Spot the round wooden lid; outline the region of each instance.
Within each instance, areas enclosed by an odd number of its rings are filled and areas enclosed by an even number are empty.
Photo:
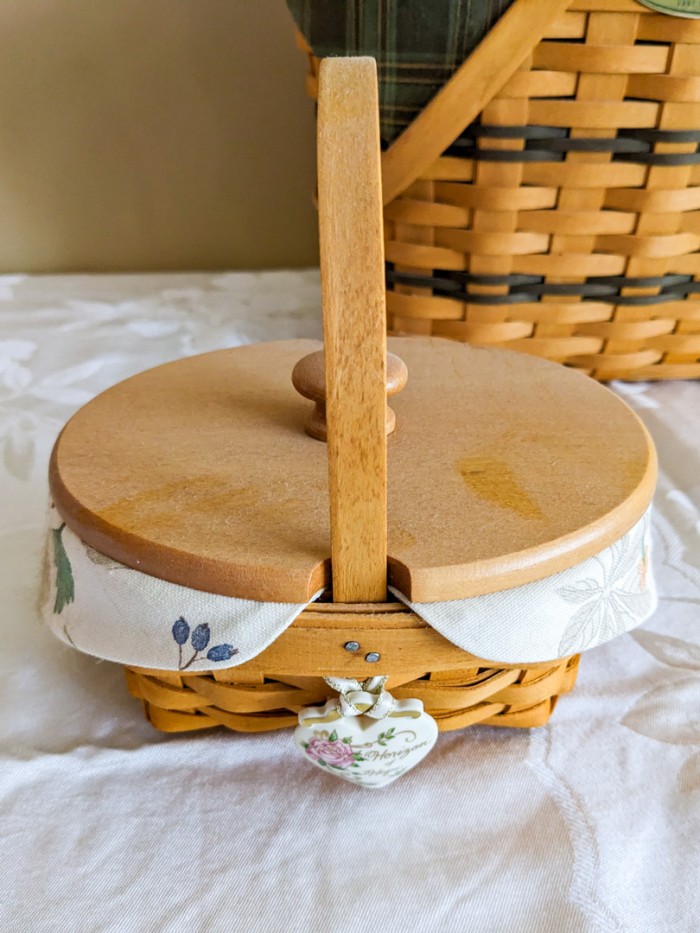
[[[128,379],[94,399],[68,422],[53,451],[50,480],[53,499],[70,527],[87,543],[118,561],[158,577],[198,589],[255,600],[305,602],[329,582],[330,536],[326,444],[306,436],[303,426],[311,405],[292,388],[291,372],[298,359],[320,347],[316,341],[288,341],[223,350],[167,364]],[[474,348],[443,339],[391,338],[388,347],[408,365],[408,385],[392,402],[398,425],[388,441],[388,581],[415,602],[443,601],[492,592],[551,575],[597,553],[628,531],[646,510],[653,494],[656,472],[654,448],[640,420],[617,396],[587,377],[547,361],[507,351]]]

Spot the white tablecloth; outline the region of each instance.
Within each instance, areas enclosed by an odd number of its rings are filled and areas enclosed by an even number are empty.
[[[654,527],[660,609],[642,629],[584,655],[576,690],[562,699],[549,726],[524,732],[478,727],[441,736],[433,753],[415,770],[385,790],[368,792],[320,774],[294,753],[289,732],[246,737],[222,732],[169,737],[153,731],[125,690],[121,668],[77,654],[54,639],[40,624],[35,606],[50,447],[65,419],[90,397],[129,374],[179,356],[255,340],[321,336],[317,273],[0,277],[0,440],[3,445],[1,535],[0,929],[16,933],[119,931],[216,931],[355,933],[359,930],[551,933],[578,931],[694,931],[700,928],[700,411],[700,382],[615,386],[648,425],[659,449],[660,473]]]

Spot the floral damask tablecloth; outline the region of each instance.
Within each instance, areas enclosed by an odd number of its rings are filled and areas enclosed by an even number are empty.
[[[51,931],[331,931],[533,931],[695,931],[700,923],[700,382],[614,386],[642,417],[659,447],[660,477],[654,516],[654,554],[661,607],[643,627],[585,655],[575,691],[561,701],[549,726],[521,733],[481,727],[443,735],[427,762],[389,788],[373,794],[320,776],[293,753],[288,733],[241,737],[222,733],[168,736],[154,732],[124,688],[120,667],[75,653],[55,640],[39,623],[36,600],[47,490],[45,476],[50,447],[66,418],[93,395],[134,372],[180,356],[250,341],[321,336],[317,272],[120,276],[0,276],[0,486],[2,490],[0,656],[0,929],[17,933]]]

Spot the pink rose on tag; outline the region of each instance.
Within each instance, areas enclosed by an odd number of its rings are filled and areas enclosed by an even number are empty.
[[[353,751],[352,746],[337,738],[335,731],[329,738],[314,736],[305,747],[307,755],[314,760],[331,767],[342,769],[352,766],[356,762],[356,757]]]

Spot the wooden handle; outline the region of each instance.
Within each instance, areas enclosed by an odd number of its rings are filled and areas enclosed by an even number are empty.
[[[386,359],[384,263],[376,64],[373,58],[337,58],[322,61],[319,78],[317,153],[321,276],[324,328],[333,600],[337,602],[377,602],[386,599],[387,537],[387,460],[385,427]]]
[[[325,442],[327,438],[325,357],[323,351],[317,351],[302,358],[295,366],[292,373],[292,382],[297,391],[304,397],[314,402],[314,407],[311,411],[305,424],[305,431],[309,436]],[[386,371],[386,393],[389,398],[403,389],[407,381],[408,371],[404,361],[394,354],[387,352]],[[385,432],[388,437],[396,429],[396,419],[394,411],[387,404],[385,416]]]
[[[545,34],[550,25],[567,9],[573,0],[516,0],[467,59],[412,123],[391,145],[383,157],[383,187],[384,203],[390,203],[429,167],[475,118],[512,75]]]

